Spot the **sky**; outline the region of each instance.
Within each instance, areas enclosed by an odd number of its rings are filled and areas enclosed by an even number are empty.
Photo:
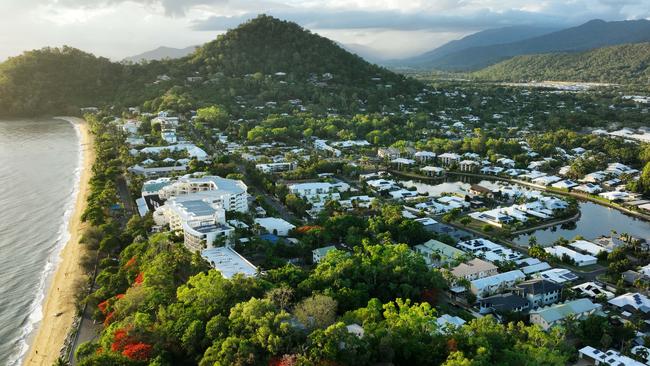
[[[377,56],[387,59],[409,57],[432,49],[449,41],[486,29],[517,25],[530,25],[564,27],[577,25],[592,19],[617,20],[650,18],[650,0],[303,0],[44,0],[0,0],[0,61],[27,50],[49,46],[69,45],[102,56],[117,60],[162,46],[183,47],[202,44],[213,39],[219,34],[258,14],[263,13],[296,22],[314,32],[344,44],[353,44],[372,50]]]

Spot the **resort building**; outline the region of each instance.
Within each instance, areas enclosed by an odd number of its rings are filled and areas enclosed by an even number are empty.
[[[529,303],[529,308],[532,309],[542,306],[550,305],[559,301],[561,297],[562,286],[553,282],[543,279],[532,279],[530,280],[524,281],[517,284],[514,292],[526,299]]]
[[[247,186],[240,180],[227,179],[216,176],[207,176],[197,177],[190,175],[186,175],[161,188],[158,193],[159,197],[164,200],[173,197],[200,192],[204,200],[210,201],[210,203],[219,205],[226,211],[248,212],[248,201]]]
[[[187,248],[192,251],[200,251],[204,249],[213,247],[213,243],[219,238],[223,238],[223,243],[227,243],[234,229],[226,223],[225,210],[218,204],[213,203],[208,200],[200,193],[193,193],[171,198],[155,211],[154,218],[157,224],[162,225],[168,224],[172,231],[182,232],[184,236],[184,243]]]
[[[455,153],[444,153],[440,155],[439,154],[438,158],[442,165],[449,166],[456,164],[460,162],[461,156]]]

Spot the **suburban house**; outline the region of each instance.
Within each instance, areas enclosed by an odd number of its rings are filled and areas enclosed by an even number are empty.
[[[558,245],[556,246],[544,248],[547,253],[560,259],[568,258],[579,267],[584,266],[592,265],[597,263],[597,258],[593,256],[579,253],[568,248],[563,246]]]
[[[460,162],[461,156],[455,153],[444,153],[440,155],[439,154],[438,158],[441,163],[446,166],[450,166],[456,164]]]
[[[333,245],[330,246],[328,246],[319,248],[312,250],[312,257],[313,263],[319,263],[330,251],[338,249]]]
[[[582,298],[559,304],[557,304],[531,311],[530,314],[530,323],[539,325],[545,330],[547,330],[554,326],[561,324],[570,315],[579,320],[593,314],[600,314],[601,312],[602,305],[594,303],[588,299]]]
[[[585,346],[579,350],[579,358],[589,362],[594,365],[601,365],[605,366],[609,365],[626,366],[645,366],[646,364],[635,360],[622,354],[619,352],[611,349],[605,352],[590,346]]]
[[[454,247],[433,239],[422,244],[414,246],[414,250],[418,253],[422,255],[428,266],[437,267],[443,266],[462,256],[467,253]]]
[[[495,275],[498,273],[498,267],[491,263],[478,258],[475,258],[465,263],[462,263],[457,266],[451,270],[452,275],[457,278],[461,278],[465,279],[469,281]]]
[[[525,280],[525,275],[519,270],[514,270],[502,273],[501,273],[487,277],[477,279],[470,282],[471,286],[470,289],[473,294],[480,298],[494,294],[508,287],[514,286],[517,281]]]
[[[514,289],[514,293],[519,295],[526,299],[529,303],[529,308],[533,309],[555,303],[559,301],[561,297],[562,286],[553,282],[543,279],[533,279],[524,281],[517,284]]]
[[[495,313],[518,312],[527,311],[530,305],[528,300],[516,294],[510,293],[503,294],[498,294],[480,299],[479,302],[479,313],[484,314],[493,312]]]

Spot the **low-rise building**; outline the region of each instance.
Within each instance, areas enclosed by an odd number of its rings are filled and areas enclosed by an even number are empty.
[[[594,303],[588,299],[577,299],[567,302],[553,305],[535,310],[530,312],[530,323],[539,325],[545,330],[547,330],[554,326],[562,324],[567,317],[571,315],[574,319],[581,320],[593,314],[600,314],[602,306]]]
[[[559,259],[569,258],[578,267],[592,265],[597,263],[597,258],[593,256],[579,253],[563,246],[558,245],[556,246],[544,248],[545,251],[551,255],[556,257]]]
[[[498,273],[498,267],[491,263],[477,258],[476,258],[464,263],[460,264],[451,270],[451,273],[457,278],[461,278],[465,279],[469,281],[495,275]]]
[[[494,294],[508,287],[514,286],[516,282],[523,280],[525,277],[524,273],[519,270],[514,270],[487,277],[477,279],[470,282],[470,289],[473,294],[480,298]]]
[[[266,217],[264,218],[258,218],[254,219],[255,224],[259,225],[262,228],[267,232],[275,235],[282,236],[288,236],[289,232],[295,228],[296,226],[280,218]]]
[[[422,255],[427,265],[434,267],[443,266],[465,255],[466,253],[454,247],[433,239],[422,244],[414,246],[414,250],[418,253]]]
[[[562,286],[556,283],[543,279],[533,279],[524,281],[517,284],[514,292],[526,299],[529,303],[529,308],[533,309],[555,303],[559,301],[561,297]]]
[[[600,365],[607,366],[611,365],[622,366],[645,366],[646,364],[635,360],[629,357],[623,355],[619,352],[611,349],[605,352],[599,350],[590,346],[585,346],[579,350],[579,355],[580,359],[585,360],[594,365]]]
[[[251,263],[233,249],[227,246],[221,247],[206,249],[201,252],[202,257],[214,268],[218,270],[225,279],[230,279],[236,275],[240,274],[246,277],[254,277],[257,273],[257,268]]]
[[[337,249],[336,246],[332,245],[312,250],[312,257],[313,263],[319,263],[329,252]]]

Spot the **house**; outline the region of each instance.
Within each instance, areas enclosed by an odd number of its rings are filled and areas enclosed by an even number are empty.
[[[476,172],[479,168],[480,164],[478,162],[471,160],[464,160],[459,162],[459,170],[462,172]]]
[[[470,281],[470,289],[473,294],[480,298],[488,296],[508,287],[512,286],[518,281],[525,279],[525,275],[519,270],[514,270]]]
[[[593,314],[599,315],[601,312],[602,305],[598,304],[595,304],[588,299],[583,298],[565,302],[566,303],[557,304],[531,311],[530,314],[530,321],[532,324],[536,324],[542,327],[542,329],[547,330],[554,326],[562,324],[565,319],[571,315],[574,319],[581,320]]]
[[[608,301],[609,304],[618,308],[624,311],[633,311],[640,312],[646,314],[650,313],[650,299],[646,296],[640,293],[627,293],[612,299]]]
[[[414,154],[414,158],[418,161],[424,163],[435,160],[436,154],[430,151],[419,151]]]
[[[577,285],[571,288],[580,296],[587,297],[594,299],[603,296],[608,300],[614,297],[614,293],[606,290],[598,284],[594,282],[587,282]]]
[[[599,194],[599,196],[611,201],[614,202],[624,201],[629,199],[631,197],[629,193],[622,191],[611,191],[609,192],[604,192]]]
[[[593,256],[579,253],[563,246],[558,245],[556,246],[544,248],[545,251],[551,255],[563,260],[563,259],[567,258],[571,260],[575,265],[580,267],[585,266],[592,265],[597,263],[597,258]]]
[[[583,192],[589,194],[596,194],[600,192],[602,192],[602,188],[600,185],[592,183],[585,183],[587,184],[583,184],[573,188],[575,189],[573,190]]]
[[[542,278],[554,282],[558,284],[562,284],[568,282],[572,282],[578,279],[579,277],[569,270],[562,268],[554,268],[546,271],[540,272],[533,275],[534,278]]]
[[[635,360],[629,357],[623,355],[619,352],[611,349],[605,352],[599,350],[590,346],[585,346],[579,350],[579,358],[589,362],[594,365],[601,365],[606,366],[610,365],[623,366],[645,366],[646,364]]]
[[[379,148],[377,154],[378,157],[384,159],[395,159],[400,157],[401,155],[400,150],[392,147],[388,147],[386,148]]]
[[[597,256],[603,252],[611,252],[612,250],[593,243],[588,241],[582,240],[577,240],[569,244],[572,248],[582,252],[587,253],[593,256]]]
[[[490,198],[494,198],[494,192],[490,189],[479,184],[472,184],[469,190],[469,193],[475,196],[478,196]]]
[[[505,294],[498,294],[480,299],[479,302],[479,311],[481,314],[485,314],[493,312],[497,313],[518,312],[527,311],[530,305],[528,300],[518,295],[511,293],[507,293]]]
[[[575,187],[579,185],[578,184],[570,180],[566,179],[551,184],[551,187],[559,189],[565,189],[567,190]]]
[[[450,166],[456,164],[460,162],[461,156],[455,153],[444,153],[440,155],[439,154],[438,158],[441,163],[446,166]]]
[[[287,187],[290,192],[309,201],[319,200],[320,201],[324,201],[336,193],[349,191],[350,187],[347,183],[341,182],[334,183],[322,182],[313,182],[309,183],[304,183],[292,184]]]
[[[260,226],[262,228],[267,232],[275,235],[287,237],[289,232],[295,228],[294,225],[280,218],[266,217],[268,218],[258,218],[254,219],[255,224]]]
[[[256,169],[262,172],[267,174],[281,172],[290,171],[295,169],[296,165],[294,162],[279,162],[275,163],[256,164]]]
[[[461,326],[467,322],[461,318],[456,316],[452,316],[447,314],[443,314],[436,319],[436,322],[438,326],[438,329],[445,333],[453,328],[457,328]]]
[[[559,301],[561,297],[562,286],[554,282],[543,279],[531,279],[519,283],[515,286],[514,293],[515,293],[524,298],[529,302],[529,308],[532,309],[542,306],[550,305]]]
[[[333,245],[330,246],[328,246],[312,250],[312,255],[313,263],[319,263],[330,251],[338,249]]]
[[[469,281],[495,275],[498,273],[498,267],[491,263],[477,258],[476,258],[464,263],[460,264],[451,270],[452,275],[457,278],[463,278]]]
[[[430,176],[440,176],[444,174],[446,169],[439,167],[430,166],[426,166],[422,168],[421,167],[420,171],[424,172],[425,175]]]
[[[433,239],[422,244],[414,246],[414,250],[418,253],[422,255],[428,266],[437,267],[445,265],[465,255],[466,253],[454,247]]]
[[[411,159],[403,158],[395,158],[390,161],[391,164],[396,165],[398,169],[400,169],[405,166],[410,166],[415,164],[415,161]]]

